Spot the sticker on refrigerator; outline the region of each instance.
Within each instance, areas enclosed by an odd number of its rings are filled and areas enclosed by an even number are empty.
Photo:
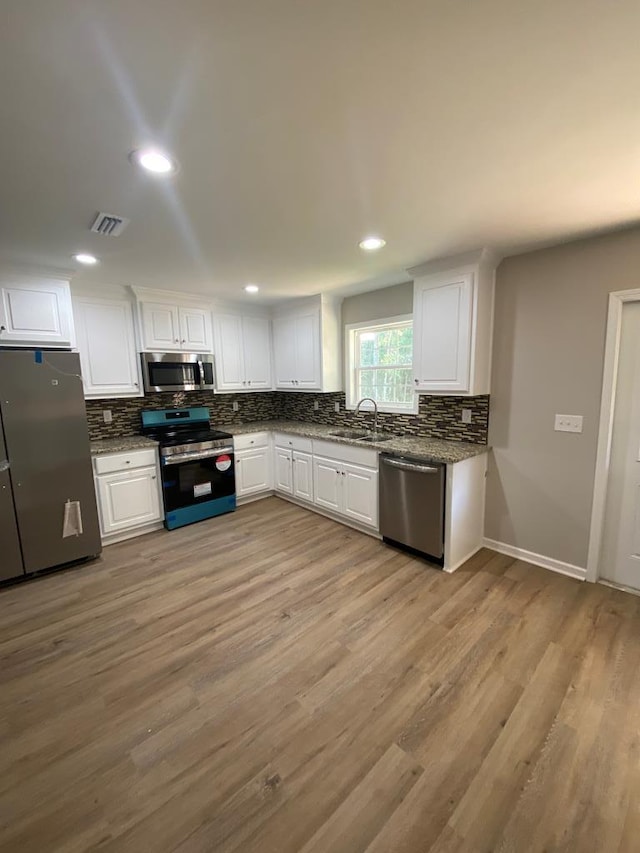
[[[218,471],[226,471],[230,468],[231,464],[231,460],[230,456],[226,455],[220,455],[216,460],[215,464]]]
[[[210,495],[212,492],[212,485],[210,481],[206,483],[194,485],[193,489],[195,498],[202,497],[206,495]]]

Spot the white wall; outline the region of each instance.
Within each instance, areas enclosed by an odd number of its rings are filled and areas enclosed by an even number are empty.
[[[586,567],[601,391],[608,292],[640,287],[640,228],[636,228],[506,259],[499,267],[497,277],[489,443],[494,446],[487,484],[485,535],[491,539],[581,567]],[[554,413],[584,415],[583,434],[558,433],[553,431]]]

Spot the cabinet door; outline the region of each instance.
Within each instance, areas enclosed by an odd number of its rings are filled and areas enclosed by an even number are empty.
[[[107,535],[123,530],[136,527],[160,520],[162,515],[156,470],[155,466],[122,472],[96,476],[102,535]]]
[[[145,350],[150,351],[181,350],[179,312],[177,306],[160,303],[142,302],[140,306],[142,319],[143,343]]]
[[[295,366],[295,387],[320,390],[322,385],[321,366],[320,319],[319,311],[313,310],[296,317],[295,324],[296,355]]]
[[[322,457],[313,457],[313,474],[314,504],[338,512],[342,512],[342,464]]]
[[[29,283],[24,282],[6,283],[0,289],[0,344],[70,346],[72,341],[72,315],[69,286],[66,282],[52,281],[39,279]]]
[[[238,497],[242,497],[271,490],[270,461],[270,452],[268,448],[242,451],[236,453],[236,492]]]
[[[270,324],[268,318],[243,316],[242,323],[243,357],[246,385],[250,390],[272,389],[271,349]]]
[[[296,318],[291,316],[274,318],[273,325],[275,382],[277,388],[291,389],[295,387],[295,382],[298,374],[296,362],[296,345],[297,337]]]
[[[214,325],[215,331],[216,377],[216,391],[243,390],[245,386],[242,340],[242,319],[239,315],[227,314],[215,315]]]
[[[274,479],[274,490],[291,494],[293,491],[292,468],[292,451],[287,449],[276,447],[274,455],[275,464]]]
[[[343,513],[359,523],[378,528],[378,474],[376,470],[350,464],[343,464],[342,468],[344,472],[343,483]]]
[[[203,353],[212,352],[212,341],[210,313],[207,309],[179,307],[180,329],[180,345],[183,350]]]
[[[97,298],[82,297],[74,300],[77,340],[80,357],[85,397],[93,398],[140,396],[137,354],[135,340],[133,314],[131,304],[126,300],[108,300]]]
[[[293,455],[293,493],[296,498],[313,502],[313,458],[311,454],[294,450]]]
[[[416,282],[414,292],[414,356],[415,386],[417,390],[433,392],[465,392],[469,390],[472,322],[473,273],[433,277]]]

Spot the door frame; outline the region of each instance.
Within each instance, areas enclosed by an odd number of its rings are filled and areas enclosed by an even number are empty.
[[[605,352],[599,425],[594,486],[586,576],[587,581],[594,582],[599,579],[599,574],[607,495],[610,472],[610,463],[617,385],[623,307],[627,303],[640,301],[640,289],[611,292],[609,295]]]

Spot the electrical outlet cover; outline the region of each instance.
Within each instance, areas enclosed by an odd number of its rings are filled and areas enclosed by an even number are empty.
[[[103,419],[104,423],[108,424],[112,423],[113,418],[111,410],[103,410]]]
[[[554,428],[555,431],[560,431],[576,433],[582,433],[583,429],[583,416],[575,415],[570,415],[556,414]]]

